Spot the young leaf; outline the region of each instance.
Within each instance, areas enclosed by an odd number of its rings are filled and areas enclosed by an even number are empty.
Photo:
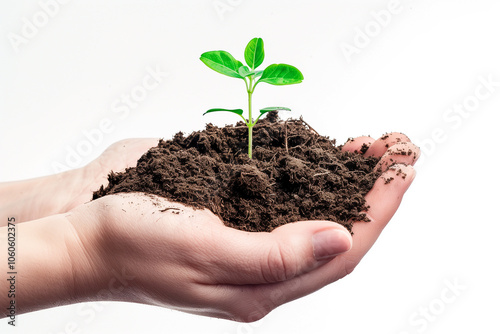
[[[238,70],[239,74],[243,77],[246,77],[251,75],[254,73],[246,66],[241,66]]]
[[[264,114],[271,111],[277,111],[281,110],[290,111],[292,110],[286,107],[265,107],[267,108],[260,109],[260,113],[263,114]]]
[[[300,83],[304,79],[302,73],[295,67],[290,65],[284,64],[272,64],[267,67],[264,71],[261,77],[258,82],[265,82],[269,84],[276,85],[287,85]]]
[[[255,78],[257,78],[261,76],[262,76],[262,75],[264,71],[255,71],[255,75],[254,73]]]
[[[234,58],[231,54],[225,51],[211,51],[201,54],[200,60],[213,70],[217,72],[231,77],[243,79],[238,70],[243,64],[239,61]]]
[[[241,109],[230,109],[218,108],[214,108],[206,111],[203,115],[207,114],[208,113],[223,111],[227,112],[231,112],[239,115],[242,116],[243,112],[243,110]]]
[[[253,38],[248,44],[245,49],[245,60],[249,67],[253,70],[262,64],[265,56],[264,49],[264,44],[262,38]]]
[[[261,109],[260,110],[260,114],[255,120],[252,124],[253,127],[261,117],[268,112],[272,111],[276,111],[281,110],[291,111],[291,109],[284,107],[269,107]]]

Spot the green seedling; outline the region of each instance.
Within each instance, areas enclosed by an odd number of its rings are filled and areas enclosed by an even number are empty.
[[[243,65],[240,61],[236,60],[231,54],[225,51],[212,51],[206,52],[201,55],[200,60],[210,68],[215,71],[227,76],[244,80],[248,96],[248,120],[243,115],[243,109],[234,109],[214,108],[207,111],[202,115],[209,113],[222,111],[234,113],[240,116],[248,128],[248,156],[252,159],[252,130],[260,117],[270,111],[286,110],[290,111],[290,109],[285,107],[269,107],[261,109],[258,117],[254,120],[252,116],[252,96],[257,85],[261,82],[280,86],[300,83],[303,79],[303,75],[298,69],[293,66],[285,64],[274,64],[270,65],[262,71],[256,69],[263,63],[264,57],[264,44],[262,38],[254,38],[248,44],[245,49],[244,55],[247,66]]]

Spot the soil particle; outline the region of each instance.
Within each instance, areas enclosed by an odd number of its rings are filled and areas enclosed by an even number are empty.
[[[369,210],[364,198],[380,174],[375,167],[380,158],[366,157],[357,153],[344,152],[335,145],[335,141],[320,135],[302,119],[281,121],[275,112],[270,112],[267,117],[259,121],[253,131],[254,142],[253,159],[249,159],[247,153],[247,128],[242,122],[220,128],[209,123],[205,130],[194,132],[185,137],[180,131],[170,140],[160,140],[157,146],[150,149],[138,160],[137,165],[121,173],[111,172],[108,177],[109,185],[101,188],[94,193],[93,199],[120,192],[143,192],[160,196],[197,208],[207,208],[219,216],[226,225],[246,231],[270,231],[283,224],[303,220],[327,220],[339,222],[350,230],[354,221],[369,221],[363,211]],[[178,213],[177,208],[162,209]]]

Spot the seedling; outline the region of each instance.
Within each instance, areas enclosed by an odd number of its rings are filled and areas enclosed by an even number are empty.
[[[248,156],[252,159],[252,129],[260,118],[269,111],[286,110],[290,111],[290,109],[285,107],[269,107],[260,109],[260,115],[254,120],[252,116],[252,96],[257,85],[261,82],[279,86],[284,85],[296,84],[302,82],[303,76],[299,70],[293,66],[285,64],[274,64],[270,65],[262,71],[257,69],[262,63],[264,59],[264,44],[262,38],[254,38],[248,44],[245,49],[244,55],[247,66],[243,65],[240,61],[236,60],[231,54],[225,51],[212,51],[206,52],[201,55],[200,60],[213,70],[227,76],[244,80],[248,96],[248,120],[243,115],[243,109],[234,109],[214,108],[207,111],[202,115],[209,113],[222,111],[234,113],[240,116],[248,128]]]

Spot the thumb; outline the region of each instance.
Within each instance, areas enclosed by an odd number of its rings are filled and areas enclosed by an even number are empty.
[[[313,270],[326,263],[337,255],[347,252],[352,246],[352,239],[350,234],[341,224],[325,221],[303,221],[283,225],[269,233],[250,233],[224,227],[224,233],[216,233],[218,241],[211,243],[217,247],[211,250],[211,265],[216,264],[216,270],[211,270],[210,276],[219,283],[234,284],[264,284],[285,281]]]

